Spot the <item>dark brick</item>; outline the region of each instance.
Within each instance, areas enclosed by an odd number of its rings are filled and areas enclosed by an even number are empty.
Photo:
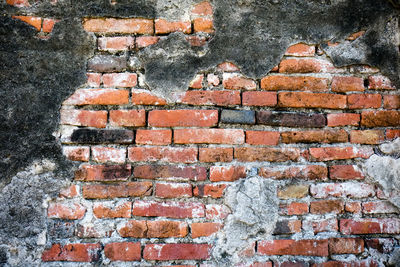
[[[49,220],[48,223],[48,235],[53,239],[58,239],[69,238],[74,236],[74,230],[75,226],[73,222],[67,222],[56,220]]]
[[[127,180],[131,173],[131,165],[85,165],[75,172],[75,179],[85,181],[114,181]]]
[[[133,143],[133,131],[125,130],[120,130],[112,129],[114,130],[104,129],[76,129],[71,136],[71,141],[75,143],[88,143],[92,144],[105,143]]]
[[[294,113],[273,112],[267,111],[258,111],[257,114],[257,123],[272,126],[295,127],[320,128],[324,127],[326,124],[326,117],[322,114],[316,114]]]
[[[139,178],[147,179],[164,178],[171,178],[173,177],[178,178],[182,178],[197,181],[204,181],[207,177],[207,171],[205,167],[183,167],[164,165],[141,165],[143,166],[138,166],[134,168],[134,177]]]
[[[254,111],[242,110],[222,110],[221,117],[221,123],[240,124],[255,124],[255,113]]]
[[[124,57],[108,55],[98,55],[88,60],[88,71],[103,72],[119,72],[124,71],[127,67],[127,59]]]

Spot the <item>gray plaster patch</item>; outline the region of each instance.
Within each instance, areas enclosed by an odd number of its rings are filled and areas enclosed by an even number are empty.
[[[388,155],[399,156],[400,156],[400,138],[398,138],[393,141],[392,142],[383,144],[379,147],[382,152]]]

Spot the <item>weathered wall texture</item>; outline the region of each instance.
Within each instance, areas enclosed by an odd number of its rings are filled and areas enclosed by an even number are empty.
[[[238,1],[156,0],[49,1],[3,0],[0,4],[0,80],[1,126],[0,141],[0,266],[307,266],[400,266],[400,188],[400,127],[399,26],[398,1],[352,0],[242,0]]]

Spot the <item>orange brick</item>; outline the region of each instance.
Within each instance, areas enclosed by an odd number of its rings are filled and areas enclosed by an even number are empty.
[[[12,16],[13,19],[18,19],[32,26],[38,31],[40,31],[41,30],[42,18],[38,17],[28,16]]]
[[[193,223],[191,224],[191,228],[192,238],[196,238],[200,237],[209,236],[215,233],[220,229],[222,228],[222,224],[220,223],[216,223],[209,222],[205,223]]]
[[[382,98],[381,95],[377,94],[351,94],[347,96],[348,98],[348,108],[351,109],[360,109],[373,108],[377,108],[381,107]]]
[[[12,5],[18,7],[26,7],[30,6],[30,5],[28,0],[6,0],[6,2],[8,5]]]
[[[300,43],[293,45],[288,48],[285,53],[286,56],[294,56],[301,57],[310,56],[314,56],[315,52],[315,46],[311,45],[303,44],[304,43]]]
[[[106,218],[129,218],[131,217],[131,213],[132,203],[130,202],[121,202],[123,203],[118,203],[113,205],[109,203],[104,204],[102,203],[94,203],[93,208],[93,213],[96,217],[97,218],[101,219]]]
[[[136,131],[136,144],[155,145],[167,145],[171,143],[172,135],[172,131],[170,130],[144,130],[140,129]]]
[[[134,162],[141,161],[143,162],[148,161],[152,162],[156,161],[176,163],[193,163],[197,161],[197,155],[198,149],[194,148],[164,147],[128,147],[128,159]]]
[[[340,113],[336,114],[328,114],[327,117],[328,125],[329,127],[346,126],[359,126],[360,120],[360,114],[346,113]]]
[[[380,111],[363,111],[361,115],[361,124],[362,126],[371,127],[381,127],[392,126],[397,127],[395,126],[400,126],[400,111],[391,111],[382,110]]]
[[[340,143],[344,143],[348,142],[348,133],[344,130],[321,130],[317,131],[301,131],[281,132],[281,142],[284,143]]]
[[[277,145],[279,142],[280,134],[279,132],[267,131],[246,131],[246,143],[253,145]]]
[[[240,92],[238,91],[199,91],[187,91],[183,97],[181,102],[185,104],[196,105],[216,105],[221,106],[240,105],[241,101],[240,96]]]
[[[82,194],[84,198],[89,199],[105,199],[109,198],[111,199],[116,198],[127,197],[131,197],[146,196],[151,195],[152,191],[151,190],[152,186],[152,182],[130,182],[128,183],[114,184],[108,185],[100,184],[84,185],[82,188]]]
[[[239,129],[175,129],[174,132],[174,142],[178,144],[202,143],[219,144],[244,144],[244,134],[243,130]]]
[[[107,89],[79,89],[74,92],[74,94],[69,97],[63,104],[68,105],[121,105],[129,103],[129,90]]]
[[[192,195],[192,185],[190,184],[174,183],[157,183],[155,189],[155,194],[157,197],[164,198],[174,198],[187,197],[191,197]]]
[[[154,110],[149,112],[149,116],[148,120],[149,126],[156,127],[210,127],[215,126],[218,122],[218,110]]]
[[[400,95],[385,95],[384,98],[384,108],[387,109],[400,109]]]
[[[91,87],[99,87],[101,82],[101,77],[103,76],[99,73],[87,73],[87,85]]]
[[[145,110],[111,110],[110,113],[110,125],[113,126],[126,126],[130,127],[135,126],[133,127],[145,126],[146,123],[145,118],[146,117]]]
[[[365,34],[365,31],[360,31],[353,33],[346,38],[346,40],[353,41],[362,36]]]
[[[379,144],[384,141],[384,131],[382,130],[352,130],[350,134],[350,139],[351,143],[366,144]]]
[[[102,147],[104,146],[92,146],[91,150],[92,152],[92,160],[102,163],[111,162],[120,164],[125,163],[126,155],[126,148]]]
[[[74,161],[89,161],[90,151],[89,147],[85,146],[63,146],[63,153],[67,158],[68,159]]]
[[[398,129],[387,129],[386,132],[386,139],[387,139],[391,140],[396,138],[399,137],[400,137],[400,130]]]
[[[146,223],[148,228],[147,235],[148,238],[159,238],[180,237],[185,237],[188,233],[188,226],[186,222],[170,221],[147,221]]]
[[[141,37],[136,37],[135,41],[136,47],[137,48],[139,49],[156,44],[160,39],[160,37],[156,36],[139,36]]]
[[[369,84],[368,89],[377,90],[394,90],[396,89],[388,78],[384,76],[378,75],[374,76],[370,76],[369,79]]]
[[[347,99],[345,95],[333,94],[314,93],[302,92],[282,92],[278,94],[278,105],[282,107],[307,108],[316,108],[339,109],[343,109],[347,107]]]
[[[224,73],[223,76],[223,84],[224,88],[234,90],[255,90],[257,85],[256,84],[252,79],[246,78],[239,74],[233,73]]]
[[[264,77],[261,81],[261,88],[265,90],[274,91],[286,90],[295,91],[312,91],[321,92],[328,91],[328,79],[326,78],[307,77],[307,76],[302,77],[300,76],[280,76],[282,75],[277,76],[270,76]]]
[[[136,89],[132,89],[132,97],[131,101],[133,105],[157,105],[155,106],[162,105],[167,105],[166,100],[153,94],[152,92],[146,90]]]
[[[245,106],[275,106],[277,103],[277,94],[274,92],[260,92],[256,91],[258,92],[245,92],[243,93],[243,97],[242,104]]]
[[[53,29],[55,24],[57,21],[53,19],[44,18],[43,20],[42,31],[46,33],[51,33]]]
[[[356,77],[343,77],[335,76],[337,77],[333,77],[331,86],[333,92],[339,92],[360,91],[364,91],[364,81],[362,78]]]
[[[363,158],[368,158],[374,153],[372,148],[361,148],[359,149],[351,147],[321,147],[317,148],[311,148],[309,149],[310,153],[311,156],[314,161],[321,161],[340,160],[344,159]]]
[[[214,33],[213,19],[201,18],[197,18],[193,20],[193,28],[195,33],[200,32],[210,33]]]
[[[310,73],[331,72],[336,72],[336,70],[332,64],[328,61],[321,60],[317,59],[285,59],[280,62],[279,67],[279,72],[282,73]]]
[[[141,246],[140,242],[135,243],[133,242],[122,242],[120,243],[109,243],[105,245],[104,249],[104,253],[106,257],[112,261],[140,261],[141,257]]]
[[[182,32],[188,34],[192,33],[191,32],[191,22],[189,21],[168,21],[164,19],[156,19],[155,22],[155,33],[158,34],[167,34],[173,32]]]
[[[51,248],[46,250],[42,254],[42,261],[46,262],[53,261],[57,261],[80,262],[97,262],[100,256],[101,246],[100,244],[92,243],[90,244],[80,243],[78,244],[69,244],[62,246],[59,244],[53,244]]]
[[[154,33],[153,28],[153,20],[149,19],[144,19],[132,18],[128,19],[102,18],[86,18],[83,22],[83,27],[86,31],[90,32],[103,33],[114,33],[147,34],[151,35]]]
[[[246,176],[246,167],[242,166],[231,166],[227,167],[223,166],[213,166],[211,167],[210,168],[210,181],[216,182],[225,181],[233,181],[237,180],[241,178],[245,178]]]
[[[118,228],[118,232],[121,237],[143,238],[147,237],[147,232],[148,228],[147,221],[130,220],[125,223],[119,226]]]
[[[51,202],[48,207],[47,214],[48,218],[54,218],[70,220],[74,220],[83,218],[86,212],[86,208],[80,204],[78,203],[57,203]]]
[[[193,190],[193,195],[199,197],[204,197],[219,198],[223,197],[224,190],[225,190],[227,186],[224,184],[203,184],[196,186]]]
[[[212,15],[213,13],[212,7],[210,3],[208,1],[204,1],[200,3],[194,6],[194,7],[192,10],[192,14],[194,15],[205,16]]]
[[[102,37],[98,38],[98,46],[99,50],[108,51],[112,51],[110,52],[117,51],[126,51],[134,47],[134,38],[129,36],[124,36],[122,37]]]
[[[107,73],[102,76],[103,83],[104,87],[132,87],[136,86],[137,82],[137,74],[135,73]]]
[[[340,180],[359,180],[364,178],[364,176],[361,171],[360,171],[356,165],[335,165],[329,167],[329,174],[331,179]]]
[[[312,256],[316,256],[325,257],[329,255],[328,250],[328,240],[274,240],[270,241],[258,241],[258,254],[265,255],[293,255]]]
[[[78,110],[62,109],[60,112],[60,122],[61,124],[81,126],[86,126],[100,128],[105,128],[107,123],[107,111],[98,111],[82,110]]]
[[[199,161],[202,162],[229,162],[233,160],[233,148],[200,148],[199,151]]]

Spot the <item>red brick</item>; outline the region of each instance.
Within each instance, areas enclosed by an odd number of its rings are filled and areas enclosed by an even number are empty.
[[[317,148],[310,148],[309,150],[313,161],[321,161],[340,160],[344,159],[363,158],[368,158],[374,153],[372,148],[366,148],[344,147],[319,147]]]
[[[400,129],[387,129],[386,132],[386,139],[390,140],[394,139],[398,137],[400,137]]]
[[[192,238],[196,238],[200,237],[209,236],[215,233],[220,229],[221,229],[223,225],[221,223],[217,223],[208,222],[204,223],[193,223],[191,224],[191,228]]]
[[[194,6],[194,7],[192,10],[192,14],[194,15],[205,16],[212,15],[213,13],[212,7],[210,3],[208,1],[204,1],[200,3]]]
[[[156,44],[160,39],[160,37],[156,36],[139,36],[141,37],[136,37],[135,41],[136,47],[136,48],[140,49],[143,48]]]
[[[293,45],[288,48],[285,53],[286,56],[292,56],[301,57],[314,56],[315,52],[315,46],[311,45],[303,44],[304,43],[299,43],[294,45]]]
[[[57,20],[46,18],[43,19],[42,31],[46,33],[51,33],[53,30],[54,26],[57,21]]]
[[[329,241],[329,250],[330,254],[358,254],[364,252],[364,240],[359,238],[331,238]]]
[[[184,167],[174,166],[164,165],[166,166],[160,165],[141,165],[134,168],[134,177],[137,178],[147,179],[166,178],[166,179],[175,178],[182,180],[202,181],[206,180],[207,176],[207,169],[204,167]]]
[[[118,226],[118,232],[121,237],[145,238],[147,237],[148,228],[147,221],[130,220]]]
[[[190,81],[189,88],[196,89],[200,89],[204,86],[202,85],[204,77],[204,75],[203,74],[199,74],[195,76],[194,78],[191,82]]]
[[[104,87],[132,87],[136,86],[137,82],[137,74],[135,73],[106,73],[108,74],[103,74],[102,78]]]
[[[370,76],[369,79],[369,84],[368,89],[377,90],[394,90],[396,89],[388,78],[384,76],[377,75],[375,76]]]
[[[149,112],[149,116],[148,120],[149,126],[156,127],[210,127],[215,126],[218,122],[218,110],[154,110]]]
[[[152,92],[146,90],[138,89],[132,89],[132,96],[131,101],[133,105],[155,105],[157,106],[161,105],[165,105],[167,104],[166,100],[153,94]]]
[[[125,163],[126,155],[126,148],[103,147],[101,146],[92,146],[91,150],[92,152],[92,160],[97,161],[95,162],[105,163],[110,162],[122,164]]]
[[[146,221],[148,229],[147,232],[147,237],[150,238],[159,238],[180,237],[185,237],[188,233],[188,226],[186,222],[170,221]]]
[[[132,127],[145,126],[146,122],[146,115],[145,110],[111,110],[110,113],[110,125],[113,126],[125,126]]]
[[[395,126],[400,126],[400,111],[388,111],[382,110],[380,111],[363,111],[361,115],[361,124],[362,126],[371,127],[381,127],[392,126],[397,127]]]
[[[137,162],[143,161],[141,162],[149,161],[151,162],[158,161],[176,163],[192,163],[197,161],[198,148],[183,147],[185,148],[175,147],[128,147],[128,157],[129,161]]]
[[[6,0],[6,2],[8,5],[12,5],[18,7],[26,7],[30,6],[30,5],[28,0]]]
[[[47,213],[47,217],[52,218],[71,220],[82,219],[86,212],[86,208],[78,203],[57,203],[51,202],[48,207]]]
[[[327,117],[328,125],[329,127],[346,126],[359,126],[360,120],[360,114],[346,113],[341,113],[337,114],[328,114]]]
[[[267,131],[246,131],[246,143],[253,145],[277,145],[279,142],[280,134],[279,132]]]
[[[363,234],[400,234],[400,219],[394,218],[383,218],[379,219],[373,218],[372,219],[366,218],[360,219],[344,219],[340,220],[340,229],[341,233],[347,235],[354,234],[358,235]]]
[[[64,198],[71,198],[75,197],[79,195],[79,187],[76,185],[71,185],[71,186],[64,188],[60,190],[59,197]]]
[[[311,195],[315,198],[340,197],[361,198],[371,197],[375,196],[375,189],[373,185],[361,183],[347,182],[345,183],[328,183],[311,185],[310,190]]]
[[[243,147],[239,148],[235,148],[235,153],[234,157],[239,161],[245,162],[246,161],[264,161],[277,162],[294,161],[298,161],[300,157],[300,150],[296,148],[270,148],[264,147],[260,148],[248,147]]]
[[[255,90],[257,86],[255,81],[254,81],[239,74],[235,73],[224,73],[223,76],[223,84],[224,88],[234,90]]]
[[[310,73],[331,72],[338,72],[332,64],[328,61],[321,60],[317,59],[285,59],[280,62],[279,67],[279,72],[282,73]]]
[[[207,204],[206,207],[206,219],[208,220],[212,220],[225,219],[231,212],[229,208],[227,206],[218,204]]]
[[[351,143],[364,144],[379,144],[383,142],[384,140],[384,131],[382,130],[354,130],[350,132],[350,139]]]
[[[344,130],[319,130],[315,131],[301,131],[281,132],[281,142],[284,143],[344,143],[348,142],[348,133]]]
[[[144,130],[140,129],[136,131],[136,138],[135,140],[136,144],[153,145],[167,145],[171,143],[172,135],[172,131],[170,130]]]
[[[303,215],[308,213],[309,211],[309,207],[307,203],[292,202],[292,203],[285,204],[281,204],[279,208],[280,208],[280,213],[284,215]]]
[[[359,91],[363,92],[365,90],[364,85],[364,81],[362,78],[356,77],[341,77],[335,76],[337,77],[333,77],[331,86],[333,92],[342,92],[340,93],[355,91]]]
[[[205,244],[189,244],[181,243],[179,244],[147,244],[144,249],[143,254],[143,258],[147,260],[159,260],[163,261],[170,260],[205,260],[210,257],[210,253],[211,245]]]
[[[399,213],[399,209],[388,201],[375,201],[373,202],[366,202],[362,203],[363,213],[366,214],[378,214],[393,213],[397,214]]]
[[[345,211],[347,212],[356,213],[360,213],[361,211],[361,204],[362,203],[354,201],[356,202],[347,202],[345,205]]]
[[[264,167],[260,169],[259,175],[267,178],[282,179],[298,179],[315,180],[317,179],[326,180],[328,176],[328,171],[327,167],[320,165],[311,165],[307,166],[298,166],[288,167],[284,166],[280,167]]]
[[[86,181],[121,181],[127,180],[131,173],[131,165],[84,165],[79,168],[75,173],[75,180]]]
[[[87,85],[90,87],[99,87],[101,83],[101,80],[102,74],[98,73],[87,73]]]
[[[13,19],[17,19],[22,21],[32,26],[38,31],[40,31],[41,30],[42,18],[38,17],[28,16],[12,16]]]
[[[244,134],[243,130],[239,129],[178,129],[174,131],[174,143],[181,144],[187,144],[196,143],[203,144],[201,143],[218,144],[244,144]]]
[[[344,204],[342,200],[323,200],[319,201],[314,201],[310,203],[310,212],[314,214],[320,214],[333,213],[338,214],[343,212],[344,210]]]
[[[312,220],[303,221],[303,228],[306,229],[310,228],[314,233],[315,234],[317,234],[323,232],[337,232],[338,230],[338,222],[336,218],[331,218],[333,219]]]
[[[61,124],[81,126],[86,126],[100,128],[105,128],[107,123],[107,111],[101,111],[79,110],[70,110],[63,109],[59,112],[61,117],[60,122]]]
[[[69,97],[63,104],[68,105],[76,105],[80,106],[81,105],[121,105],[129,103],[129,90],[109,89],[79,89],[74,92],[74,94]]]
[[[231,181],[229,182],[235,181],[241,178],[245,178],[246,176],[246,167],[244,166],[213,166],[211,167],[210,168],[210,180],[214,182],[227,181]]]
[[[214,33],[213,19],[203,18],[197,18],[193,20],[193,29],[195,33],[201,32],[210,33],[208,34]]]
[[[121,202],[123,203],[118,203],[114,205],[110,203],[94,203],[93,208],[93,213],[96,217],[101,219],[104,218],[130,218],[131,216],[131,211],[132,203],[130,202]]]
[[[172,198],[191,197],[192,195],[192,185],[190,184],[174,183],[157,183],[155,189],[155,194],[157,197],[164,198]]]
[[[115,51],[126,51],[134,47],[134,38],[130,36],[122,36],[120,37],[102,37],[98,38],[98,46],[99,50],[114,52]]]
[[[282,107],[307,108],[317,108],[338,109],[342,109],[346,108],[347,104],[347,100],[345,95],[333,94],[314,93],[302,92],[282,92],[278,94],[278,105]]]
[[[100,254],[101,246],[102,245],[94,243],[92,244],[80,243],[78,244],[68,244],[63,246],[59,244],[53,244],[51,248],[46,250],[42,254],[42,261],[46,262],[53,261],[57,261],[80,262],[92,262],[96,261],[100,258]]]
[[[225,148],[219,147],[217,148],[200,148],[199,151],[199,161],[202,162],[229,162],[233,160],[233,148]]]
[[[102,184],[84,185],[82,188],[82,194],[84,198],[89,199],[103,199],[110,198],[110,199],[122,197],[134,197],[151,195],[152,183],[150,182],[131,182],[123,184],[101,185]]]
[[[288,90],[293,91],[312,91],[321,92],[328,91],[328,78],[320,78],[304,76],[280,76],[282,75],[277,76],[273,76],[269,76],[265,77],[261,80],[261,88],[265,90],[274,91]]]
[[[189,21],[168,21],[164,19],[156,19],[155,22],[155,33],[158,34],[167,34],[173,32],[182,32],[187,34],[191,33],[191,22]]]
[[[274,240],[270,241],[258,241],[258,253],[262,255],[292,255],[313,256],[317,256],[324,257],[328,256],[328,240]]]
[[[357,180],[364,179],[364,175],[362,173],[356,165],[334,165],[329,167],[329,173],[330,179],[337,180]]]
[[[90,155],[90,151],[89,147],[85,146],[63,146],[63,153],[66,157],[68,159],[74,161],[82,161],[87,162],[89,159]]]
[[[133,242],[123,242],[119,243],[109,243],[105,245],[104,250],[105,256],[112,261],[140,261],[141,259],[141,246],[140,242],[135,243]]]
[[[384,95],[384,108],[387,109],[400,109],[400,95]]]
[[[144,216],[159,217],[182,218],[200,218],[205,216],[205,209],[204,204],[200,203],[186,202],[162,202],[146,201],[138,200],[134,202],[132,212],[133,216]]]
[[[256,91],[252,92],[244,92],[243,95],[242,105],[247,106],[275,106],[277,103],[277,93],[273,92],[263,92]]]
[[[377,94],[351,94],[347,96],[348,98],[348,108],[351,109],[360,109],[373,108],[377,108],[381,107],[382,99],[381,95]]]
[[[194,188],[193,191],[194,196],[199,197],[204,197],[219,198],[223,197],[224,191],[225,190],[227,186],[224,184],[202,184],[204,185],[199,185]]]
[[[223,90],[225,91],[187,91],[180,102],[191,105],[214,105],[221,106],[240,105],[240,91],[229,91]]]
[[[224,62],[222,63],[217,66],[219,70],[223,71],[224,72],[235,72],[240,70],[234,63],[228,62]]]
[[[90,32],[103,33],[116,33],[147,34],[152,35],[154,31],[153,30],[153,20],[149,19],[129,18],[130,19],[100,18],[86,18],[83,22],[83,27],[86,31]]]

